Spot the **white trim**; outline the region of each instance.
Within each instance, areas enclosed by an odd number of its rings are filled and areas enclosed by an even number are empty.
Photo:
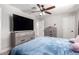
[[[1,50],[0,54],[2,54],[10,50],[11,50],[11,48],[7,48],[2,50]]]

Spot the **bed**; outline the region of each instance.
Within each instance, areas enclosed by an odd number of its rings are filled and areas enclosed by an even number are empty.
[[[11,49],[11,50],[10,54],[13,55],[79,55],[79,52],[73,51],[72,48],[71,44],[74,44],[70,42],[69,39],[60,38],[50,37],[38,37],[30,41],[19,45]]]

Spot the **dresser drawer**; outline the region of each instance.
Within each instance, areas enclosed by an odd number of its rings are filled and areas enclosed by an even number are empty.
[[[21,34],[16,34],[15,41],[16,39],[16,45],[26,42],[33,39],[35,35],[32,33],[31,34],[23,33],[25,34],[21,33],[23,34],[19,33]]]

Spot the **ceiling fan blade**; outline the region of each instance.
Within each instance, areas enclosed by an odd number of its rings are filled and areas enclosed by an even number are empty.
[[[41,7],[44,7],[44,5],[41,5]]]
[[[44,10],[49,10],[55,8],[55,6],[52,6],[47,8]]]
[[[31,11],[32,13],[39,12],[41,11]]]
[[[36,5],[40,8],[41,7],[40,4],[38,4]]]
[[[44,11],[45,10],[44,5],[41,5],[42,9],[41,11]]]
[[[53,14],[52,13],[45,11],[45,13],[49,14]]]
[[[42,11],[41,6],[43,5],[38,4],[37,5],[39,8],[42,13]]]

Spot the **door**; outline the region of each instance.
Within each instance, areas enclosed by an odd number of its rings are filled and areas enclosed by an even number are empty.
[[[75,19],[73,15],[70,15],[63,18],[63,38],[70,38],[75,37]]]

